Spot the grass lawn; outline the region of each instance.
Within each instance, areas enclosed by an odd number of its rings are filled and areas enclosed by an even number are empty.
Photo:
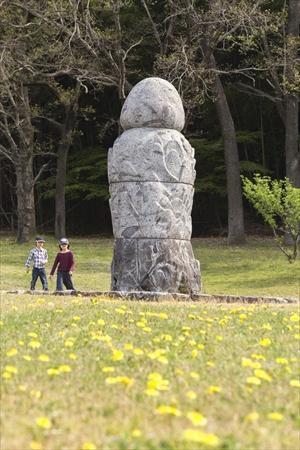
[[[240,247],[228,247],[225,239],[214,238],[206,239],[201,239],[192,240],[196,258],[200,260],[203,286],[203,292],[210,294],[254,295],[300,297],[300,258],[293,264],[289,264],[284,256],[275,246],[272,239],[249,238],[247,245]],[[76,260],[76,269],[73,277],[75,287],[79,290],[109,290],[110,284],[110,267],[112,256],[113,240],[97,238],[80,238],[76,237],[71,239],[71,248],[74,252]],[[0,236],[1,252],[1,289],[29,289],[31,275],[25,273],[24,264],[32,244],[16,244],[13,236]],[[52,237],[46,237],[47,241],[46,245],[49,255],[48,273],[49,273],[57,251],[57,241]],[[55,281],[51,282],[50,289],[55,289]],[[41,287],[38,283],[37,288]]]
[[[36,296],[3,294],[1,301],[1,382],[2,404],[1,450],[47,449],[52,450],[132,449],[167,450],[174,449],[274,450],[299,448],[299,315],[297,305],[260,305],[252,306],[197,304],[124,302],[99,298]],[[111,244],[107,243],[98,246],[109,261]],[[78,256],[84,254],[83,245],[73,241]],[[206,278],[213,284],[212,267],[207,267]],[[93,245],[84,250],[93,254]],[[236,262],[238,253],[231,251]],[[95,264],[95,272],[100,262],[98,258]]]

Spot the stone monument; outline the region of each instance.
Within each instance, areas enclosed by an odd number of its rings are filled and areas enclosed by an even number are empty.
[[[191,216],[194,189],[195,171],[194,150],[180,132],[183,128],[185,117],[181,98],[171,83],[159,78],[151,77],[141,81],[132,89],[122,108],[120,122],[124,131],[108,152],[108,173],[110,188],[110,206],[115,240],[111,279],[111,290],[128,292],[137,291],[166,292],[196,294],[200,293],[200,264],[194,257],[190,240],[192,231]]]

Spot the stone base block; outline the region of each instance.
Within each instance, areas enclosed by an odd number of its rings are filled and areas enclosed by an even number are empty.
[[[164,239],[159,240],[153,239],[116,239],[115,241],[112,268],[111,291],[141,291],[168,292],[188,294],[197,294],[201,291],[200,274],[200,264],[194,257],[192,247],[190,241],[186,240]]]

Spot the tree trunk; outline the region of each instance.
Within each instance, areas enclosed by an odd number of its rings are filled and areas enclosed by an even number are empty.
[[[69,141],[65,135],[65,139],[63,139],[59,145],[57,156],[57,163],[56,186],[55,209],[55,234],[56,238],[60,239],[62,237],[66,236],[66,225],[65,202],[65,194],[66,176],[67,158],[70,145],[70,139]]]
[[[222,131],[224,146],[227,184],[228,214],[228,245],[236,245],[245,243],[244,221],[242,195],[240,175],[240,167],[236,135],[234,124],[222,84],[218,75],[216,75],[215,84],[215,88],[217,96],[216,105],[218,117]]]
[[[298,138],[298,131],[299,109],[298,98],[297,94],[287,94],[285,98],[285,145],[286,167],[286,175],[295,187],[300,187],[300,158]],[[286,75],[287,81],[292,84],[295,70],[295,60],[297,56],[297,48],[294,39],[299,37],[300,7],[299,0],[289,0],[288,13],[287,38],[287,48]]]
[[[297,96],[289,95],[286,98],[286,118],[285,141],[285,147],[286,169],[286,175],[295,187],[300,187],[300,157],[298,139],[298,127],[299,109]]]
[[[71,145],[78,111],[78,102],[80,90],[80,84],[77,83],[74,96],[71,102],[66,108],[66,114],[65,121],[62,127],[61,138],[59,145],[57,156],[56,192],[55,203],[55,236],[59,239],[62,237],[66,236],[66,221],[65,198],[66,175],[67,171],[67,161],[69,149]]]
[[[36,227],[34,197],[34,182],[32,162],[32,157],[27,158],[23,158],[15,165],[16,173],[16,185],[17,207],[18,228],[17,229],[17,243],[29,242],[31,234],[35,233]]]

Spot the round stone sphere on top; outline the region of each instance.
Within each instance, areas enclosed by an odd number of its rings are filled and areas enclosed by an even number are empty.
[[[166,128],[180,131],[184,128],[185,116],[181,99],[175,87],[169,82],[163,79],[156,77],[150,77],[141,81],[133,87],[125,101],[121,112],[120,121],[121,125],[124,130],[135,128],[147,127],[154,128]]]

